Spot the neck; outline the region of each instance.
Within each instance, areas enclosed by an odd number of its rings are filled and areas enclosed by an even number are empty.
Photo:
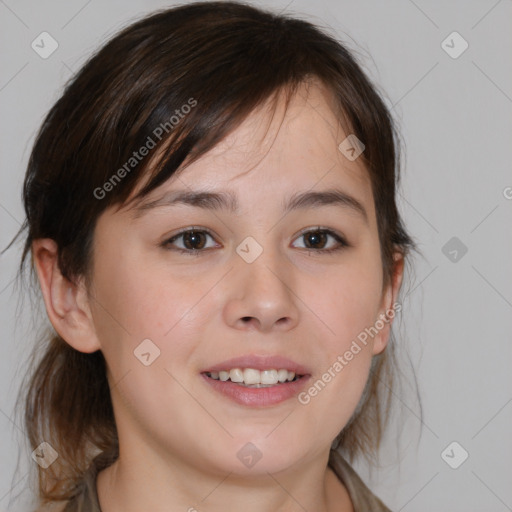
[[[97,491],[102,512],[133,512],[142,510],[199,512],[206,510],[213,512],[229,511],[260,512],[264,510],[299,512],[310,510],[317,512],[353,512],[348,492],[333,471],[327,466],[328,452],[314,461],[299,467],[272,474],[267,472],[251,476],[230,473],[210,472],[176,460],[171,463],[148,453],[120,453],[118,460],[98,474]]]

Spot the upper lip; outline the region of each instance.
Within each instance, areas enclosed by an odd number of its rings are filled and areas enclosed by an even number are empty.
[[[307,375],[310,373],[308,368],[286,357],[278,355],[260,355],[250,354],[233,358],[214,365],[202,371],[201,373],[225,371],[236,368],[250,368],[260,370],[260,371],[272,369],[285,369],[293,372],[297,375]]]

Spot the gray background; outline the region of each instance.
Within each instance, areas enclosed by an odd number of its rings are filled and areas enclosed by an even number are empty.
[[[355,466],[376,493],[395,511],[501,512],[512,509],[512,376],[511,367],[512,249],[512,176],[510,169],[512,94],[512,4],[511,0],[433,1],[420,0],[362,1],[349,0],[281,1],[258,0],[252,3],[282,9],[334,30],[359,55],[366,70],[385,92],[407,145],[400,205],[407,226],[423,253],[407,277],[400,347],[409,354],[419,382],[424,415],[422,425],[413,394],[396,394],[394,400],[402,411],[403,431],[399,439],[392,432],[382,449],[382,466],[371,473],[361,461]],[[0,243],[4,249],[24,219],[20,196],[21,186],[34,135],[48,109],[59,96],[64,83],[91,52],[126,23],[154,9],[169,6],[173,2],[137,0],[0,1],[1,66],[0,79],[1,134]],[[17,308],[19,297],[14,281],[21,248],[19,244],[0,256],[0,313],[3,330],[0,369],[0,510],[28,511],[31,498],[29,487],[30,452],[23,447],[23,425],[13,411],[16,395],[34,339],[33,314],[42,309],[26,300]],[[48,59],[42,59],[31,47],[31,43],[42,31],[48,31],[60,46]],[[441,45],[451,32],[457,31],[470,45],[458,58],[452,58]],[[458,461],[464,448],[469,454],[467,461],[453,470],[440,455],[455,440],[461,447],[448,452],[451,464]],[[447,39],[453,53],[461,48],[458,39]],[[453,237],[458,237],[454,246],[444,246]],[[460,257],[463,243],[468,252]]]

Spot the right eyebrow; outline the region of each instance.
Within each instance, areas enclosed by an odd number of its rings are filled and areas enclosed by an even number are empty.
[[[239,204],[238,199],[232,191],[220,191],[216,192],[204,191],[177,190],[165,193],[162,197],[152,201],[144,202],[134,207],[134,218],[139,218],[149,211],[162,207],[171,207],[179,203],[209,210],[220,210],[224,209],[235,214],[239,213]],[[368,215],[362,203],[352,196],[337,188],[333,188],[322,191],[307,191],[295,194],[282,204],[284,213],[299,209],[316,208],[330,205],[334,205],[344,208],[348,208],[357,213],[368,223]]]

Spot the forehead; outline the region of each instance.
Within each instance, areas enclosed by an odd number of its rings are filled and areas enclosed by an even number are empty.
[[[225,170],[219,178],[232,178],[257,167],[263,172],[268,171],[277,179],[283,169],[290,171],[293,166],[295,176],[301,171],[308,170],[319,178],[333,165],[341,167],[356,180],[364,184],[368,181],[369,176],[361,161],[350,162],[337,147],[351,131],[341,125],[339,116],[334,112],[334,105],[331,94],[325,87],[318,83],[312,84],[301,84],[287,106],[281,93],[276,105],[269,99],[250,114],[240,125],[213,148],[202,159],[202,163],[219,164]],[[207,173],[204,165],[193,165],[189,167],[200,172],[193,173],[197,176],[203,171],[205,179]]]
[[[361,159],[350,161],[337,147],[349,134],[349,130],[343,127],[333,105],[332,97],[327,89],[318,83],[302,84],[286,106],[282,93],[274,104],[270,98],[251,113],[244,121],[213,148],[197,160],[177,172],[165,183],[145,197],[137,207],[141,207],[166,193],[176,190],[190,190],[231,191],[240,199],[239,203],[261,205],[263,197],[267,206],[284,195],[290,197],[294,192],[332,188],[342,189],[365,205],[368,215],[372,218],[373,200],[369,175]]]

